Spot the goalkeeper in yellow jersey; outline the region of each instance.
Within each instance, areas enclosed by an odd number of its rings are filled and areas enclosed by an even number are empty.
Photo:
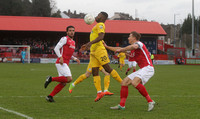
[[[122,71],[122,69],[125,65],[125,61],[124,61],[126,57],[126,54],[124,52],[120,52],[118,55],[119,59],[120,70]]]
[[[109,62],[110,62],[107,51],[104,46],[103,43],[103,41],[105,33],[105,24],[104,24],[108,17],[108,14],[105,12],[100,12],[96,18],[95,19],[97,23],[92,29],[91,33],[90,34],[90,42],[87,43],[82,46],[81,48],[87,50],[90,48],[90,62],[92,67],[92,71],[94,82],[94,84],[97,90],[100,90],[101,88],[101,79],[99,75],[99,67],[102,65],[106,72],[107,72],[116,80],[121,84],[122,80],[118,73],[113,69],[110,67]],[[95,102],[99,101],[104,95],[104,93],[100,91],[98,92],[97,93],[97,97],[95,98]]]
[[[92,73],[92,70],[91,63],[89,63],[85,74],[80,75],[74,82],[70,84],[69,91],[71,94],[72,92],[72,90],[74,87],[85,79],[89,77]],[[104,73],[105,77],[104,78],[104,94],[107,95],[112,95],[114,94],[108,91],[108,90],[110,82],[110,74],[105,71],[101,65],[99,68],[100,71]],[[102,92],[101,87],[98,91],[97,89],[97,92]]]

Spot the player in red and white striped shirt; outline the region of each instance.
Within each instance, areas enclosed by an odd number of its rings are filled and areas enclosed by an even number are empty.
[[[140,68],[140,69],[135,72],[134,72],[129,75],[122,81],[121,86],[120,98],[121,100],[119,105],[110,108],[113,109],[120,109],[124,110],[125,108],[125,103],[128,96],[128,86],[131,85],[137,89],[140,93],[141,95],[145,97],[148,103],[148,111],[151,111],[154,107],[155,103],[150,97],[144,86],[144,84],[148,82],[148,81],[154,74],[154,68],[151,60],[149,54],[149,52],[145,45],[141,42],[139,40],[141,36],[140,34],[134,31],[130,33],[128,40],[131,45],[128,46],[123,48],[119,47],[113,47],[107,46],[105,43],[104,46],[108,49],[117,52],[124,52],[128,51],[135,50],[135,54],[134,56],[135,60]]]
[[[70,70],[68,66],[71,58],[76,61],[77,61],[78,64],[80,64],[80,60],[73,56],[72,56],[74,52],[75,48],[75,41],[73,39],[75,32],[75,28],[72,26],[68,26],[66,29],[67,36],[62,37],[55,47],[54,50],[56,54],[58,57],[55,65],[56,65],[57,70],[59,75],[58,77],[50,77],[52,76],[47,77],[46,81],[45,82],[44,86],[46,89],[49,84],[50,83],[54,81],[59,82],[59,83],[54,89],[46,98],[47,101],[51,102],[55,102],[53,98],[53,96],[54,96],[62,90],[66,84],[66,83],[70,83],[72,80],[72,75]]]

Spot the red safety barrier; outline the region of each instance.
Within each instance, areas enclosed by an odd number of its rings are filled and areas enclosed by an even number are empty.
[[[168,55],[162,54],[154,54],[154,60],[168,60]]]

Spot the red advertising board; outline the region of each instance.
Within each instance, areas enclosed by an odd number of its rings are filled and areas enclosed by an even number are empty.
[[[158,41],[157,45],[158,49],[163,51],[164,49],[164,45],[163,47],[164,41],[162,40],[156,40]]]

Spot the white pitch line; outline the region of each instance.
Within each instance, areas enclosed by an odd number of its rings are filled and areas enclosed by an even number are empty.
[[[19,116],[24,117],[28,119],[33,119],[33,117],[30,117],[21,113],[11,110],[1,107],[0,108],[1,109],[8,112],[15,114]]]

